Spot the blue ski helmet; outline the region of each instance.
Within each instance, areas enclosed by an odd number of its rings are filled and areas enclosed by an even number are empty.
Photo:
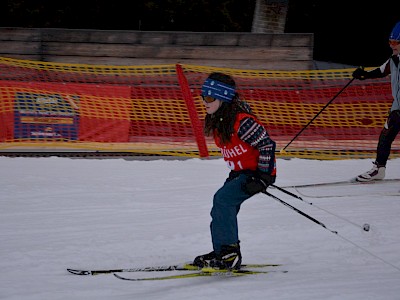
[[[389,37],[389,40],[395,40],[400,41],[400,22],[398,22],[394,27]]]

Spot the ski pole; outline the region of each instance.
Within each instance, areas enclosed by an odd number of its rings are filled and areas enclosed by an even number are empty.
[[[336,231],[331,230],[324,225],[324,224],[301,211],[282,200],[276,196],[270,193],[265,190],[265,191],[262,192],[268,196],[269,196],[285,205],[311,220],[321,226],[340,237],[341,238],[346,241],[350,243],[356,247],[360,249],[377,259],[394,268],[400,272],[400,268],[397,266],[388,261],[387,261],[366,249],[345,237],[341,235]]]
[[[308,123],[308,124],[301,129],[299,133],[297,133],[295,137],[280,151],[281,153],[284,152],[287,147],[303,132],[325,109],[327,107],[347,88],[352,82],[355,78],[353,77],[335,96],[314,116]]]
[[[347,222],[351,224],[368,232],[370,229],[370,225],[367,223],[360,225],[350,220],[338,215],[331,212],[323,208],[313,204],[314,203],[305,200],[301,197],[284,189],[273,184],[271,186],[286,194],[291,196],[317,208],[321,210]]]
[[[302,199],[303,198],[299,196],[284,189],[280,187],[273,184],[271,184],[271,186],[286,194],[287,194],[302,201],[305,201]],[[312,204],[312,203],[307,202],[307,203]]]
[[[331,230],[328,228],[321,222],[310,216],[298,209],[293,206],[282,200],[281,199],[265,190],[263,193],[278,201],[288,207],[305,217],[309,219],[319,225],[323,227],[331,232],[335,234],[339,234],[337,233],[339,232]]]

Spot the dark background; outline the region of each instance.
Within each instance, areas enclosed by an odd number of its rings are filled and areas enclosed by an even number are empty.
[[[255,0],[160,0],[156,1],[142,0],[100,0],[94,1],[86,0],[0,0],[0,27],[58,28],[115,30],[174,31],[215,32],[250,32],[254,13]],[[290,33],[314,33],[314,60],[370,67],[382,64],[392,54],[388,44],[388,37],[393,27],[400,19],[400,0],[383,0],[371,2],[367,1],[289,0],[289,4],[285,32]]]

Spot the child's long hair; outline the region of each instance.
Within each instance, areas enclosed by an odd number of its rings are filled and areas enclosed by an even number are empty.
[[[235,95],[230,103],[223,101],[221,107],[213,114],[207,114],[205,118],[204,132],[206,136],[211,136],[216,135],[224,145],[230,142],[232,134],[234,133],[234,126],[237,114],[243,112],[250,114],[252,114],[250,106],[239,98],[239,94],[235,92]],[[216,72],[209,75],[208,78],[217,80],[230,85],[236,87],[235,82],[231,76],[221,73]]]

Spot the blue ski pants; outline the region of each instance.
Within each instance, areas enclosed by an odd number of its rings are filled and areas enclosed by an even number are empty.
[[[229,245],[239,242],[237,217],[242,203],[252,196],[242,190],[242,185],[247,182],[248,175],[241,173],[232,178],[230,177],[226,180],[224,184],[214,195],[212,209],[210,214],[212,218],[210,226],[213,246],[214,251],[219,255],[222,245]]]

